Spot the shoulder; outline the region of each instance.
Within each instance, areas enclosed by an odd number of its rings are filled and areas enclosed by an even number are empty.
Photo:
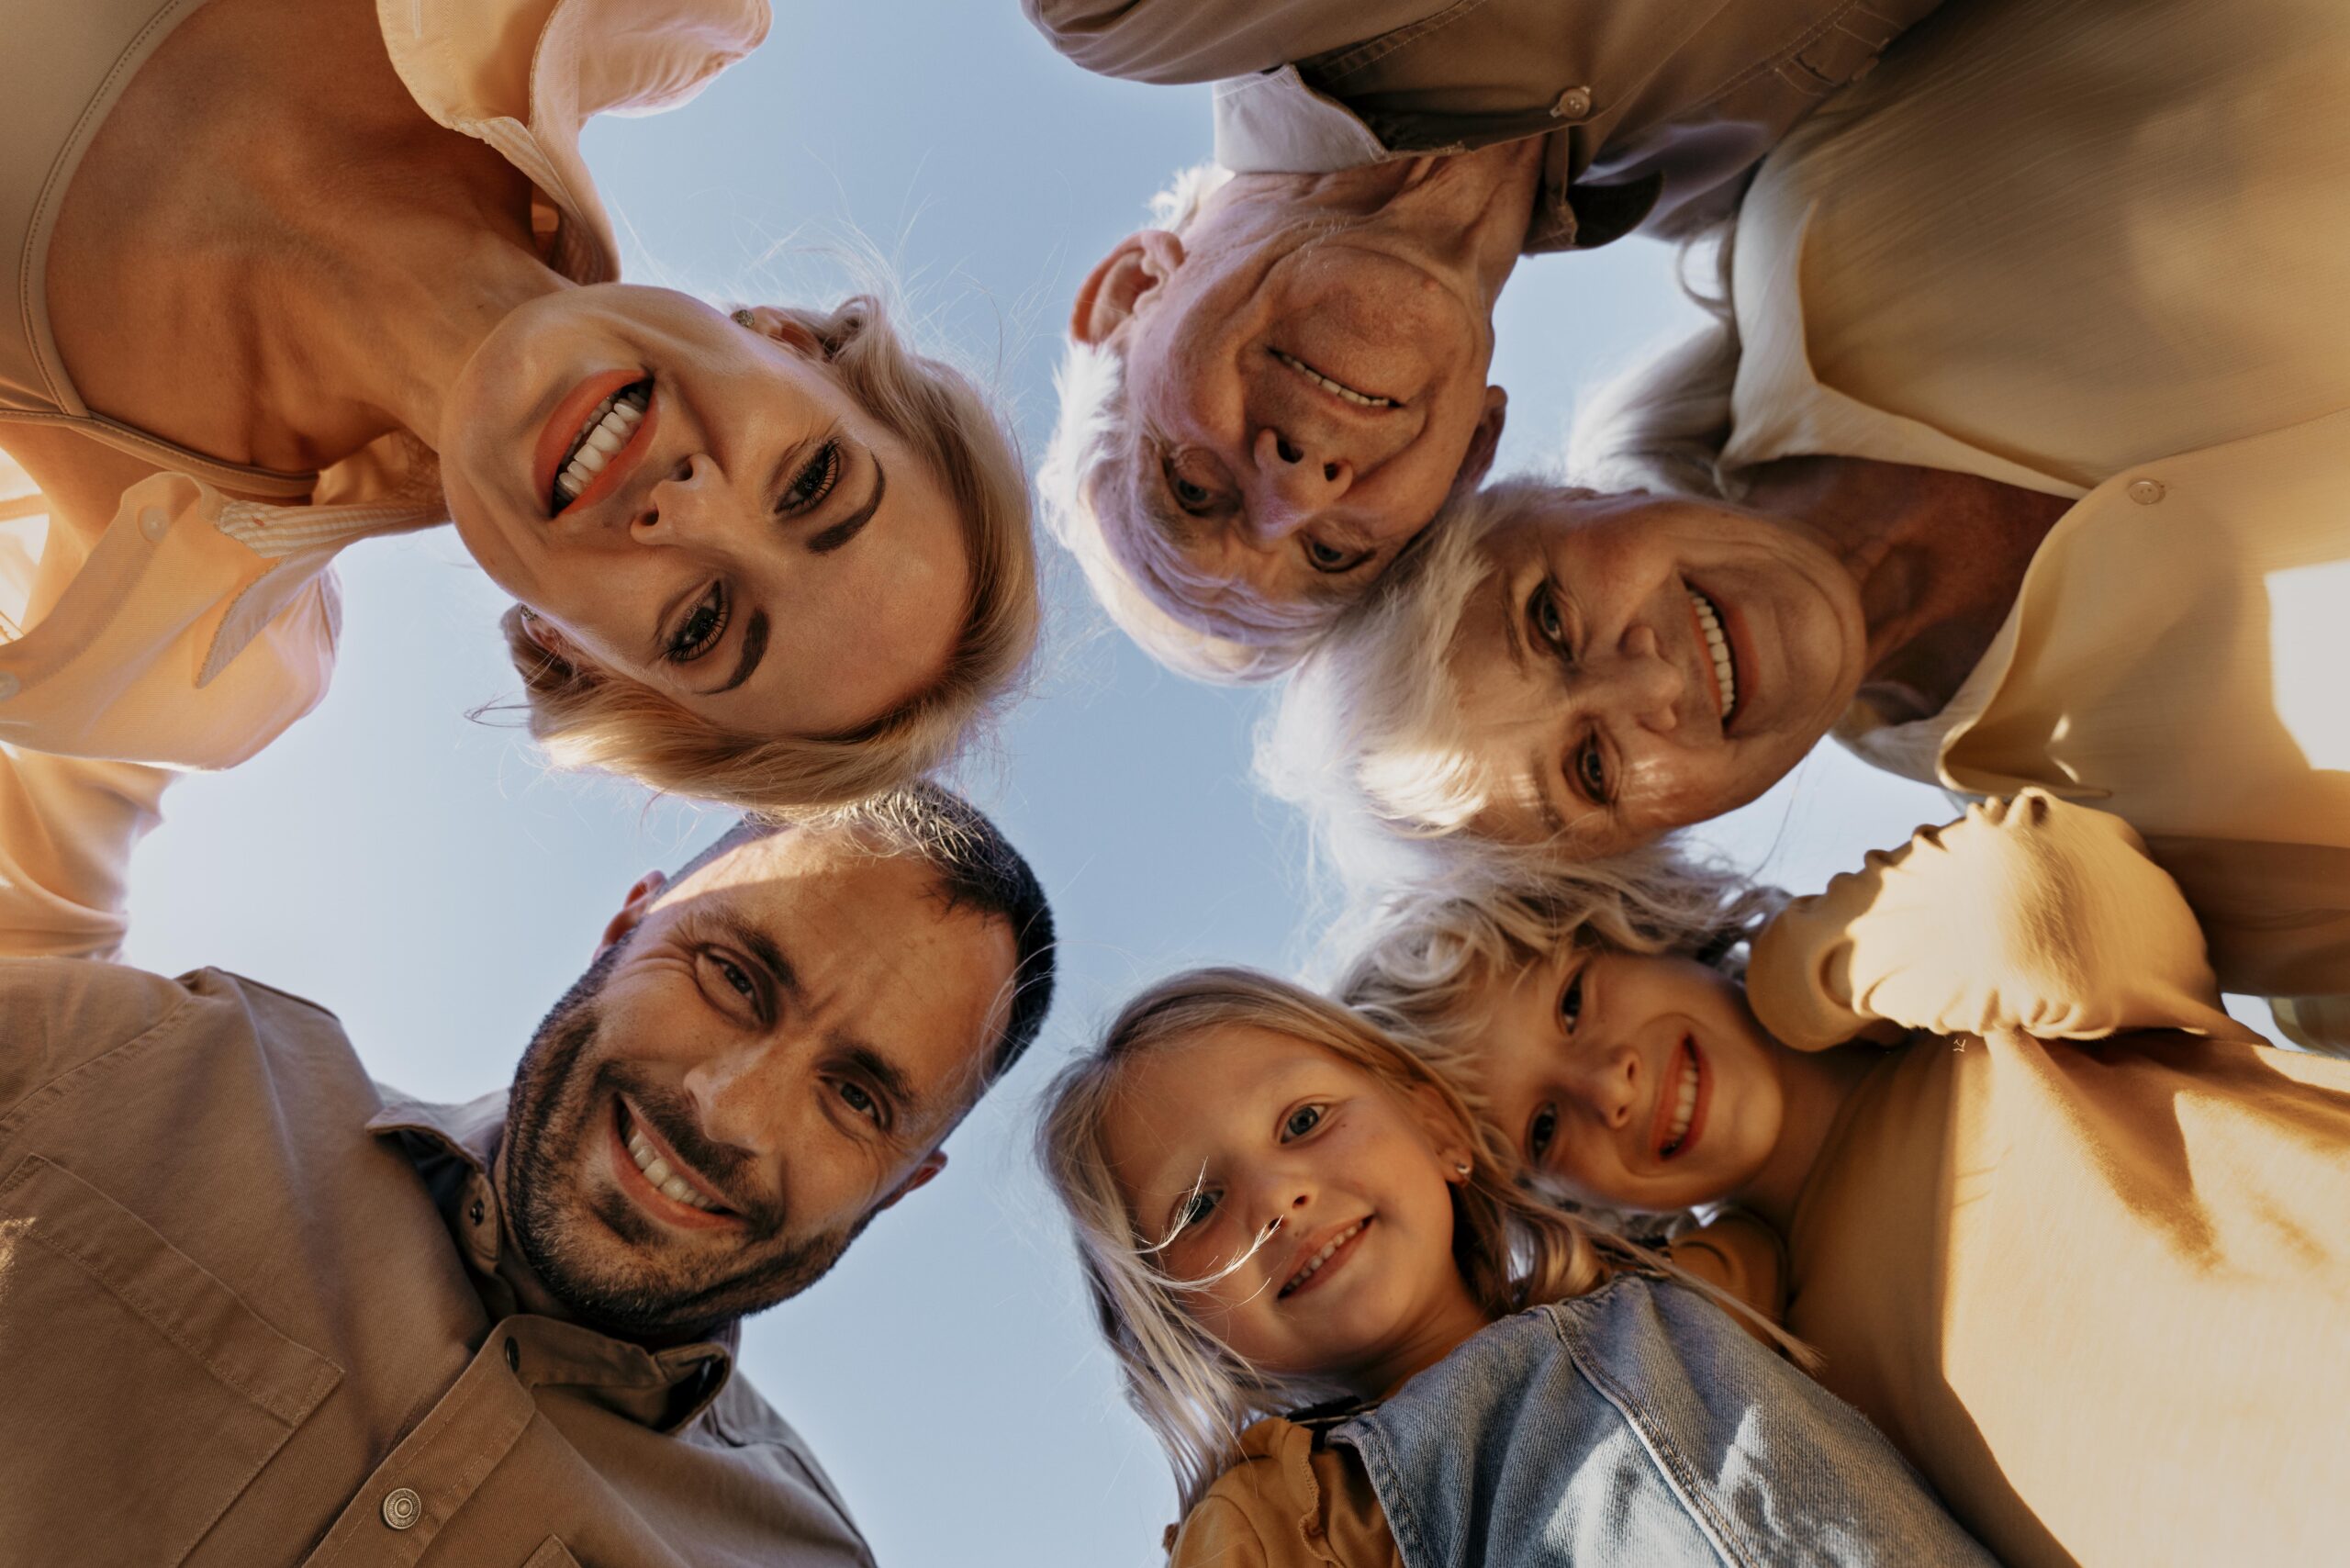
[[[854,1521],[841,1492],[815,1457],[806,1439],[763,1397],[738,1363],[733,1374],[707,1411],[689,1429],[713,1445],[733,1452],[770,1472],[789,1487],[808,1495],[821,1511],[828,1512],[844,1544],[852,1546],[862,1561],[871,1562],[871,1551]]]
[[[134,968],[85,958],[0,958],[0,1114],[14,1122],[49,1101],[64,1099],[127,1070],[162,1061],[184,1063],[192,1070],[211,1071],[223,1049],[270,1055],[312,1055],[321,1049],[358,1072],[357,1061],[332,1014],[300,998],[222,971],[205,969],[173,980]]]

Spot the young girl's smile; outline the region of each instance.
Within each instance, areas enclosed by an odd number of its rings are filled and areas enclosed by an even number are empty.
[[[1760,1029],[1735,981],[1690,958],[1641,957],[1574,946],[1521,974],[1494,1007],[1478,1058],[1491,1113],[1528,1164],[1578,1201],[1645,1211],[1676,1210],[1728,1196],[1760,1176],[1778,1144],[1786,1106],[1781,1059],[1792,1055]]]
[[[1465,1135],[1448,1129],[1441,1109],[1405,1099],[1326,1049],[1268,1029],[1233,1025],[1144,1055],[1127,1066],[1103,1126],[1103,1144],[1143,1244],[1163,1243],[1154,1261],[1172,1277],[1200,1281],[1185,1309],[1240,1357],[1265,1372],[1329,1379],[1363,1394],[1379,1394],[1438,1360],[1485,1323],[1452,1256],[1454,1216],[1450,1190],[1468,1160]]]

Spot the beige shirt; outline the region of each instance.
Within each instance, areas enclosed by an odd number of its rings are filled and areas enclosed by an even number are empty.
[[[165,470],[130,488],[107,525],[88,536],[52,523],[22,468],[0,455],[0,742],[48,751],[198,768],[229,767],[252,756],[320,700],[331,675],[341,608],[331,560],[353,541],[446,521],[432,455],[412,437],[387,437],[319,476],[306,506],[232,498],[203,476]],[[537,187],[533,220],[552,265],[577,282],[609,281],[618,275],[618,245],[577,149],[582,124],[599,111],[645,113],[681,102],[763,39],[769,18],[766,0],[377,0],[385,40],[402,80],[434,121],[493,146]]]
[[[119,940],[119,872],[131,835],[152,821],[157,770],[44,755],[0,756],[0,1541],[94,1564],[666,1568],[708,1564],[870,1565],[871,1555],[805,1444],[733,1371],[734,1335],[656,1350],[517,1308],[499,1267],[510,1244],[487,1170],[503,1126],[503,1093],[456,1108],[412,1103],[373,1084],[333,1016],[310,1003],[218,970],[168,979],[91,959]],[[74,821],[78,839],[43,830],[50,809]]]
[[[1743,344],[1727,466],[1806,453],[1866,457],[1975,474],[2077,501],[2046,538],[1993,645],[1942,714],[1905,725],[1851,711],[1838,737],[1874,766],[1970,795],[2042,785],[2127,817],[2188,893],[2227,989],[2299,999],[2307,1023],[2350,986],[2350,703],[2342,698],[2338,621],[2350,589],[2350,319],[2340,299],[2350,226],[2350,55],[2333,0],[2260,0],[2222,8],[2188,0],[1975,0],[1922,24],[1884,67],[1796,129],[1762,168],[1740,212],[1733,289]]]
[[[1162,83],[1215,80],[1215,162],[1237,172],[1324,173],[1409,155],[1465,150],[1534,136],[1546,137],[1544,188],[1527,242],[1528,251],[1597,246],[1636,230],[1673,233],[1729,209],[1738,178],[1828,95],[1873,68],[1885,47],[1940,0],[1743,0],[1736,6],[1632,5],[1574,0],[1022,0],[1024,12],[1063,55],[1101,74]]]
[[[2008,1563],[2149,1565],[2334,1562],[2350,1529],[2350,1367],[2341,1326],[2350,1279],[2350,1064],[2258,1046],[2218,1014],[2188,909],[2150,866],[2125,867],[2126,830],[2084,809],[2048,801],[1973,814],[1791,906],[1756,946],[1748,995],[1763,1025],[1799,1047],[1840,1042],[1873,1022],[1915,1029],[1847,1101],[1800,1196],[1791,1229],[1789,1329],[1825,1355],[1820,1381],[1860,1408],[1918,1464],[1961,1520]],[[2035,1036],[2025,1019],[2100,1038],[2079,1044]]]

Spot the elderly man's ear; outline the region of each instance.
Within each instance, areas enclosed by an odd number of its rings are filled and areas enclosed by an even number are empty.
[[[1505,389],[1497,385],[1485,387],[1483,407],[1452,489],[1457,496],[1475,489],[1483,481],[1494,459],[1505,421],[1507,397]]]
[[[1069,328],[1072,338],[1090,346],[1100,346],[1117,327],[1132,316],[1139,300],[1171,277],[1186,258],[1182,244],[1173,231],[1147,229],[1125,238],[1088,275],[1079,289]]]

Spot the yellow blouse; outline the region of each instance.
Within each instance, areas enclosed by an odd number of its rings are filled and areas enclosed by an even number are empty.
[[[2089,810],[2028,795],[2010,810],[1981,809],[1792,906],[1758,943],[1748,981],[1757,1018],[1791,1045],[1823,1047],[1874,1025],[1913,1029],[1845,1104],[1800,1197],[1790,1230],[1789,1330],[1824,1354],[1820,1380],[1877,1423],[2000,1560],[2022,1565],[2333,1562],[2350,1535],[2350,1453],[2338,1439],[2350,1401],[2342,1324],[2350,1287],[2350,1063],[2265,1047],[2219,1013],[2186,905],[2150,866],[2128,869],[2129,829]],[[2040,1038],[2026,1025],[2094,1042]]]
[[[2336,626],[2350,592],[2350,314],[2340,304],[2350,184],[2350,56],[2333,0],[2154,0],[2121,7],[2075,0],[1977,0],[1922,22],[1878,71],[1799,127],[1764,165],[1741,211],[1732,290],[1744,346],[1725,463],[1733,469],[1791,454],[1830,454],[1942,467],[2077,499],[2043,543],[1992,646],[1942,714],[1896,725],[1856,705],[1838,737],[1874,766],[1972,795],[2041,785],[2127,817],[2188,894],[2227,989],[2269,994],[2288,1031],[2350,1043],[2350,728]]]
[[[321,475],[306,506],[233,499],[191,474],[162,471],[129,489],[107,526],[88,535],[52,523],[23,469],[0,452],[0,742],[47,752],[198,768],[229,767],[256,753],[321,699],[331,675],[341,608],[331,559],[355,539],[429,526],[447,519],[432,454],[410,436],[387,437]],[[493,146],[537,187],[533,221],[551,265],[579,283],[617,277],[618,244],[577,149],[583,123],[599,111],[646,113],[679,103],[763,39],[769,19],[766,0],[378,0],[378,18],[393,63],[421,108],[440,124]]]

